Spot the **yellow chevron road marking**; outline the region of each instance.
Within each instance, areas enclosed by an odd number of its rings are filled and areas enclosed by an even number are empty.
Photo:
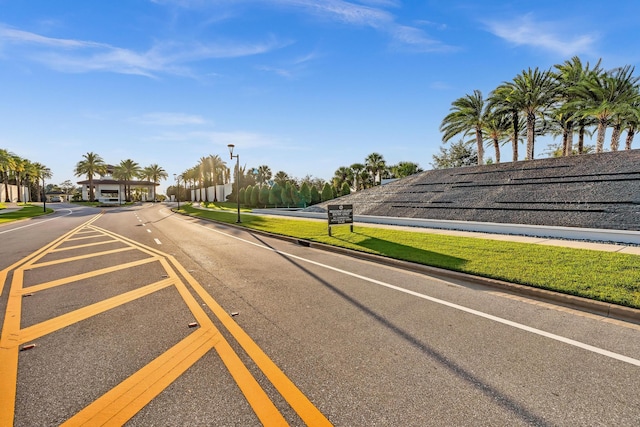
[[[7,309],[0,339],[0,401],[0,425],[13,425],[14,417],[20,346],[69,326],[169,287],[174,287],[197,321],[199,327],[185,338],[69,419],[64,425],[122,425],[132,417],[212,349],[216,351],[260,421],[265,425],[288,425],[285,419],[236,352],[210,319],[183,280],[195,291],[271,382],[307,425],[331,425],[312,403],[181,265],[171,256],[94,225],[97,216],[4,270],[0,271],[0,285],[4,285],[9,272],[13,271]],[[132,268],[157,261],[166,273],[166,279],[155,282],[22,329],[21,330],[22,297],[28,293],[35,293],[94,277]],[[102,256],[106,256],[133,250],[146,254],[145,258],[24,287],[25,273],[31,270],[46,267],[62,266],[66,263]],[[122,248],[79,255],[59,260],[47,261],[46,255],[73,249],[90,250],[101,245],[115,242],[123,243]],[[97,242],[63,247],[68,242],[100,237],[105,239]]]

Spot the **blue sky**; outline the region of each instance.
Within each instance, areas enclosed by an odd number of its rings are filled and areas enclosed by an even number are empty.
[[[591,0],[542,1],[254,0],[124,0],[120,1],[40,0],[0,0],[0,147],[52,168],[53,182],[78,181],[72,170],[85,152],[97,152],[111,165],[130,158],[145,166],[158,162],[172,178],[210,154],[219,155],[230,165],[227,144],[234,143],[242,165],[253,167],[265,164],[299,178],[309,175],[329,180],[338,167],[362,161],[371,152],[380,152],[389,164],[413,160],[426,170],[442,144],[439,126],[454,99],[478,89],[485,94],[529,67],[547,68],[576,56],[593,63],[602,58],[605,69],[640,62],[639,3],[629,0],[610,6]],[[541,154],[549,141],[537,141],[537,152]],[[502,158],[511,159],[508,146]]]

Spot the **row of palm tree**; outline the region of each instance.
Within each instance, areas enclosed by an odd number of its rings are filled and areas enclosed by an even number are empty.
[[[474,136],[478,153],[478,164],[484,164],[484,145],[492,146],[495,152],[495,162],[500,163],[500,146],[510,141],[513,153],[513,162],[518,160],[518,144],[526,139],[526,160],[534,159],[535,140],[537,136],[546,135],[562,138],[562,151],[565,156],[585,153],[584,137],[596,134],[596,153],[603,152],[607,128],[612,128],[610,147],[612,151],[618,150],[622,131],[627,131],[625,149],[631,149],[635,133],[640,123],[640,78],[634,75],[634,68],[628,65],[610,70],[604,70],[599,60],[592,68],[589,63],[583,64],[578,56],[544,71],[537,68],[524,70],[511,81],[504,82],[492,91],[485,100],[479,89],[453,101],[449,114],[442,120],[440,129],[443,134],[443,142],[447,142],[457,135]],[[574,135],[578,135],[578,146],[576,151],[573,143]]]
[[[349,166],[341,166],[335,172],[332,181],[334,189],[340,190],[346,182],[354,191],[357,191],[377,185],[381,184],[382,179],[401,178],[423,171],[417,163],[404,161],[390,167],[380,153],[374,152],[366,156],[363,163],[354,163]]]
[[[238,165],[234,165],[233,172],[218,155],[210,155],[205,157],[201,157],[196,165],[183,172],[178,178],[192,189],[203,189],[213,186],[231,183],[231,177],[239,177],[241,185],[241,192],[251,187],[252,192],[254,187],[261,188],[270,188],[277,184],[281,189],[289,185],[298,192],[306,182],[309,188],[321,189],[324,181],[308,176],[300,180],[292,177],[284,171],[279,171],[274,174],[268,165],[262,165],[255,167],[240,166],[239,171],[235,170]],[[224,200],[208,200],[209,193],[205,191],[202,195],[205,202],[215,202]],[[177,187],[170,186],[167,190],[168,194],[175,194],[179,191]],[[230,198],[235,200],[235,185]],[[218,198],[216,193],[213,198]]]
[[[113,167],[112,174],[114,179],[124,182],[125,188],[125,196],[127,200],[131,200],[131,181],[135,179],[143,179],[158,184],[161,179],[167,179],[168,173],[160,166],[156,164],[152,164],[146,167],[142,167],[136,162],[131,159],[127,159],[122,161],[117,165]],[[75,176],[86,176],[89,182],[89,201],[93,202],[95,200],[94,189],[94,177],[99,176],[106,176],[109,172],[109,165],[107,165],[101,156],[93,152],[88,152],[82,156],[82,160],[77,163],[74,172]]]
[[[5,202],[10,202],[9,183],[12,182],[18,186],[17,202],[22,203],[22,191],[20,191],[20,186],[27,186],[31,193],[41,194],[42,187],[39,187],[41,180],[51,178],[52,174],[50,170],[44,165],[21,157],[5,149],[0,148],[0,178],[5,190]]]

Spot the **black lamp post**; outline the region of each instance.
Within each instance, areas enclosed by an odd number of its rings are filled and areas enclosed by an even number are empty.
[[[237,159],[236,172],[236,189],[237,211],[237,219],[236,223],[241,223],[240,210],[240,203],[239,192],[240,188],[239,159],[239,154],[233,155],[234,145],[232,144],[227,144],[230,152],[230,157],[232,161],[234,157]]]
[[[180,205],[179,196],[180,189],[179,180],[180,176],[174,173],[174,179],[176,179],[177,185],[176,195],[177,205],[178,210],[180,209]]]

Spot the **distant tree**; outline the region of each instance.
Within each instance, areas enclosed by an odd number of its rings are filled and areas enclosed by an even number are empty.
[[[281,196],[282,204],[287,206],[288,207],[292,204],[292,200],[290,196],[290,192],[288,188],[287,187],[287,183],[285,183],[281,188]]]
[[[431,164],[434,169],[440,169],[474,165],[478,163],[477,157],[478,155],[471,141],[466,142],[461,139],[459,142],[451,144],[449,148],[440,147],[440,155],[433,154],[433,161]]]
[[[251,193],[251,201],[250,205],[253,207],[257,207],[259,202],[260,187],[258,185],[254,186]]]
[[[245,188],[241,188],[239,192],[239,200],[240,200],[242,204],[246,204],[245,199],[246,198],[245,193]]]
[[[328,183],[325,183],[322,190],[321,195],[321,201],[323,202],[331,200],[334,198],[333,190],[332,186]]]
[[[399,163],[396,165],[391,167],[391,172],[393,177],[398,178],[402,178],[424,171],[417,163],[404,161]]]
[[[284,187],[286,183],[290,180],[290,178],[287,173],[283,171],[280,171],[276,173],[274,177],[274,181],[278,183],[281,187]]]
[[[244,203],[247,206],[251,206],[252,204],[251,198],[253,193],[253,186],[251,185],[249,185],[245,188]]]
[[[268,186],[266,185],[262,185],[260,186],[259,195],[259,203],[265,207],[269,204],[270,195],[270,191]]]
[[[142,169],[139,164],[131,159],[127,159],[120,162],[120,164],[115,167],[113,175],[115,179],[121,180],[125,182],[125,192],[127,201],[132,201],[131,192],[131,185],[130,181],[140,176]]]
[[[272,178],[272,172],[269,166],[265,165],[262,165],[257,168],[257,180],[260,184],[264,184]]]
[[[311,205],[320,203],[322,200],[320,192],[316,186],[312,186],[310,189],[311,202]]]
[[[301,200],[303,204],[303,207],[307,207],[311,202],[311,190],[307,182],[303,182],[300,188],[300,194]]]
[[[269,203],[277,207],[282,204],[281,192],[281,188],[278,183],[274,183],[269,190]]]
[[[83,155],[83,159],[77,163],[74,172],[76,176],[87,176],[89,181],[89,201],[94,201],[93,179],[95,175],[105,175],[107,170],[107,166],[103,159],[98,154],[90,152]]]
[[[386,163],[382,155],[378,153],[374,152],[366,156],[365,162],[366,168],[369,172],[371,176],[373,181],[373,185],[379,184],[382,176],[383,171],[386,167]]]
[[[14,154],[5,149],[0,149],[0,176],[5,187],[5,202],[10,202],[9,192],[8,187],[9,173],[13,170],[14,164]]]
[[[340,193],[340,196],[344,196],[350,194],[351,190],[349,185],[347,182],[343,182]]]

